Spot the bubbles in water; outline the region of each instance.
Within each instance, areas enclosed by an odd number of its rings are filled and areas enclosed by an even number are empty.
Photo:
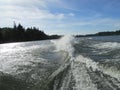
[[[57,50],[60,51],[61,50],[69,52],[70,56],[72,56],[74,52],[74,49],[72,45],[74,44],[74,37],[70,35],[67,35],[63,37],[57,41],[53,41],[53,42],[56,46]]]
[[[105,43],[101,43],[93,45],[95,47],[99,49],[116,49],[120,48],[120,43],[114,42],[103,42]]]

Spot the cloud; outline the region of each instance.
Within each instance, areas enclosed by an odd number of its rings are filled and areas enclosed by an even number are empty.
[[[73,13],[69,13],[69,16],[75,16],[75,14]]]
[[[58,23],[56,26],[57,28],[62,29],[75,30],[73,31],[78,30],[80,30],[80,32],[84,32],[84,34],[87,33],[89,33],[93,31],[96,32],[99,30],[99,31],[103,30],[101,31],[108,30],[115,30],[120,28],[120,21],[119,23],[120,20],[116,19],[106,18],[98,18],[100,19],[90,20],[82,20],[70,22]],[[95,30],[97,31],[94,31]]]
[[[42,0],[1,0],[1,4],[4,5],[10,5],[14,6],[14,5],[26,7],[33,7],[34,5],[34,7],[39,5],[39,7],[44,7],[45,9],[46,5],[46,4],[47,3]]]
[[[60,21],[61,20],[66,16],[62,13],[60,14],[58,14],[57,17]]]
[[[94,11],[94,9],[91,9],[87,8],[84,4],[83,6],[81,2],[80,6],[79,3],[74,1],[75,0],[72,0],[74,3],[71,2],[70,6],[67,1],[65,4],[65,1],[61,0],[0,0],[1,1],[0,4],[0,27],[8,26],[12,26],[13,23],[11,22],[15,21],[16,23],[20,23],[19,22],[25,26],[25,27],[32,26],[40,27],[40,29],[47,31],[45,32],[50,32],[61,33],[68,32],[67,29],[70,32],[74,31],[76,28],[76,30],[82,30],[80,32],[85,32],[83,30],[88,30],[87,32],[91,32],[88,29],[94,29],[96,30],[100,28],[100,27],[110,28],[120,28],[120,19],[115,19],[108,17],[104,17],[104,13]],[[85,6],[86,8],[83,7]],[[82,2],[84,2],[83,0]],[[77,3],[77,5],[75,4]],[[90,28],[91,27],[93,28]]]
[[[105,18],[96,18],[98,19],[88,20],[83,20],[74,22],[70,25],[77,26],[88,26],[86,25],[95,26],[114,26],[112,27],[116,26],[119,26],[120,24],[119,20],[120,21],[119,19]]]
[[[62,13],[50,13],[52,12],[48,9],[47,4],[48,6],[48,2],[56,2],[59,0],[2,0],[1,3],[2,3],[0,7],[0,20],[2,20],[1,22],[5,23],[7,21],[10,23],[14,21],[24,22],[28,21],[32,21],[33,19],[33,21],[38,20],[36,21],[41,20],[39,21],[46,20],[61,20],[66,16]],[[1,24],[2,26],[2,23]]]

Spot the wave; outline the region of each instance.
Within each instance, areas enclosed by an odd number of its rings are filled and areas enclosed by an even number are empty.
[[[92,82],[89,75],[88,76],[86,67],[88,68],[92,67],[95,71],[97,68],[96,63],[91,60],[88,59],[83,57],[82,55],[77,55],[79,56],[74,55],[75,50],[73,46],[76,42],[74,37],[69,35],[65,36],[64,37],[57,41],[51,41],[56,45],[56,49],[59,51],[64,51],[68,53],[68,57],[70,58],[66,59],[68,61],[63,63],[65,64],[62,64],[60,68],[54,72],[51,76],[52,77],[52,81],[56,82],[56,78],[58,78],[59,74],[63,73],[66,74],[64,78],[66,80],[61,79],[63,80],[60,81],[59,82],[63,83],[59,89],[55,89],[55,88],[52,90],[68,90],[72,88],[72,89],[79,90],[97,90],[96,86]],[[54,87],[57,87],[58,83],[56,86],[56,83]],[[63,72],[65,71],[69,72],[67,73]],[[72,81],[72,87],[71,87],[70,83],[71,84]],[[68,83],[65,82],[67,81]]]
[[[74,45],[74,37],[70,35],[67,35],[65,36],[60,39],[56,41],[51,41],[55,44],[57,51],[64,51],[68,52],[70,56],[72,56],[74,52],[73,43]]]
[[[26,56],[24,57],[21,56],[20,60],[16,61],[15,59],[13,60],[12,59],[12,57],[10,57],[11,59],[13,62],[9,62],[11,63],[8,62],[8,66],[14,62],[17,62],[13,64],[13,65],[12,69],[15,69],[14,71],[16,72],[16,68],[18,70],[19,74],[18,76],[20,76],[20,73],[26,74],[26,76],[25,78],[34,79],[35,77],[35,88],[31,89],[32,90],[42,90],[119,90],[120,88],[120,74],[119,70],[111,66],[109,66],[107,62],[103,61],[103,63],[102,63],[95,61],[87,56],[88,55],[84,56],[79,52],[76,54],[77,50],[75,49],[81,49],[79,48],[75,48],[74,47],[77,43],[79,47],[79,44],[84,44],[80,41],[83,39],[77,40],[73,36],[69,35],[67,35],[58,40],[51,40],[47,43],[42,44],[30,45],[28,48],[28,45],[24,51],[23,49],[17,54],[20,55],[22,51],[22,54]],[[101,43],[93,45],[92,43],[92,45],[98,49],[109,49],[111,48],[114,49],[116,45],[118,49],[119,47],[119,43],[115,43],[107,42],[105,43]],[[24,53],[24,52],[26,49],[28,51]],[[51,62],[53,61],[57,61],[55,63]],[[14,68],[14,66],[19,66],[17,67]],[[19,72],[21,71],[19,70],[23,71],[24,72]],[[27,75],[30,74],[29,77]],[[89,45],[88,41],[87,44]],[[8,70],[11,71],[13,71],[12,70]],[[110,47],[109,45],[110,43]]]
[[[62,83],[59,89],[53,88],[52,90],[85,90],[98,90],[98,87],[101,90],[106,90],[105,88],[113,89],[120,88],[119,85],[120,85],[119,80],[119,72],[113,70],[113,68],[109,68],[109,69],[105,67],[106,66],[100,64],[99,62],[95,62],[95,61],[87,57],[85,57],[79,54],[77,55],[75,55],[75,50],[73,46],[76,42],[73,36],[67,35],[69,36],[66,36],[57,41],[54,42],[55,46],[56,44],[56,49],[59,51],[66,51],[64,52],[68,53],[67,59],[64,59],[68,61],[63,63],[59,69],[54,72],[51,76],[52,76],[52,82],[59,82],[59,84],[55,84],[54,87],[57,87]],[[109,42],[105,43],[95,44],[95,48],[96,47],[100,49],[105,48],[114,48],[119,45],[119,43],[114,43]],[[62,75],[65,77],[60,80],[58,80],[58,79],[60,75]],[[108,45],[111,44],[111,46]],[[98,86],[102,85],[101,86],[101,87]],[[57,79],[58,81],[55,80]],[[72,85],[71,83],[72,81]],[[104,81],[101,81],[102,80]],[[114,83],[111,83],[112,82]]]
[[[101,43],[93,45],[93,47],[100,49],[119,49],[120,47],[120,43],[114,42],[104,42],[102,43]]]

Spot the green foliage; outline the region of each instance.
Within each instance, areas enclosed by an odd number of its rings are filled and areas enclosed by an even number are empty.
[[[44,32],[35,27],[31,28],[29,28],[25,29],[21,24],[18,24],[18,27],[14,22],[14,27],[12,28],[4,27],[6,28],[0,28],[0,43],[15,42],[28,41],[41,40],[52,39],[56,39],[60,37],[60,36],[57,35],[53,36],[46,35]]]

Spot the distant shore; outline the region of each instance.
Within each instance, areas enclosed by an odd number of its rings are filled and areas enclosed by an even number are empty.
[[[91,34],[83,35],[76,35],[76,37],[83,37],[96,36],[107,36],[120,35],[120,30],[115,30],[117,31],[111,31],[99,32],[95,34]]]
[[[16,25],[15,22],[13,28],[6,27],[2,28],[0,28],[0,44],[4,43],[19,42],[34,41],[42,40],[57,39],[61,37],[63,36],[61,35],[49,35],[45,34],[42,30],[39,30],[39,29],[35,27],[30,27],[29,29],[29,26],[26,30],[21,24]],[[98,36],[109,36],[116,35],[120,35],[120,30],[115,30],[117,31],[111,31],[99,32],[95,34],[79,35],[73,35],[76,37],[83,37]]]
[[[57,39],[61,37],[60,35],[49,35],[45,34],[42,30],[39,30],[39,29],[35,27],[31,27],[26,29],[20,24],[16,25],[15,23],[13,28],[6,27],[2,28],[0,28],[0,44],[5,43],[18,42],[33,41],[44,40],[53,39]]]

